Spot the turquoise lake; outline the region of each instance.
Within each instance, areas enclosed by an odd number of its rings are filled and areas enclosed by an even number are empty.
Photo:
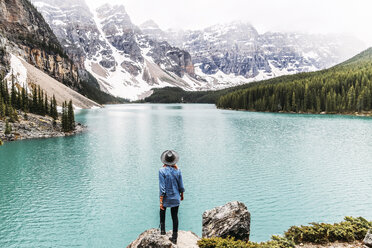
[[[8,143],[0,148],[0,247],[125,247],[142,232],[159,225],[158,170],[161,166],[160,155],[165,149],[173,149],[179,152],[180,160],[178,164],[182,171],[186,192],[179,211],[180,229],[193,231],[200,236],[203,211],[236,199],[244,202],[251,213],[251,241],[266,241],[274,234],[281,234],[292,225],[299,225],[311,222],[339,222],[346,216],[361,216],[372,220],[372,118],[331,115],[305,115],[260,113],[219,110],[213,105],[173,105],[131,104],[107,106],[103,109],[79,111],[75,117],[78,121],[88,126],[88,131],[73,137],[20,141]],[[171,214],[167,210],[167,229],[171,229]]]

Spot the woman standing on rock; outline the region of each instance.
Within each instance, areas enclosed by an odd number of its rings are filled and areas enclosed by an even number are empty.
[[[180,203],[184,198],[183,193],[185,190],[183,184],[182,175],[180,170],[176,164],[179,159],[178,153],[172,150],[167,150],[162,153],[161,158],[162,163],[164,164],[163,167],[159,169],[159,177],[160,211],[160,217],[161,235],[165,235],[165,220],[166,208],[169,207],[171,208],[171,213],[173,224],[173,230],[172,237],[169,239],[175,244],[177,243],[178,225],[178,210]]]

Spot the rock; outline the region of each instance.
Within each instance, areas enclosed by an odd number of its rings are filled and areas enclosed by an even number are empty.
[[[76,66],[64,54],[63,49],[54,33],[41,15],[37,10],[29,1],[19,0],[6,1],[0,0],[0,35],[9,41],[7,41],[7,46],[15,55],[20,56],[29,63],[56,79],[60,81],[69,81],[78,83]]]
[[[212,76],[220,72],[230,75],[241,76],[248,78],[257,78],[257,76],[264,74],[268,78],[278,76],[276,70],[289,73],[309,71],[311,67],[316,68],[327,68],[358,52],[356,48],[360,43],[355,39],[349,40],[337,38],[338,42],[335,43],[335,37],[332,35],[317,36],[308,34],[294,34],[282,32],[278,33],[267,32],[263,34],[258,33],[255,27],[248,23],[242,22],[233,22],[230,23],[214,25],[201,30],[183,31],[185,30],[171,31],[171,30],[164,32],[150,24],[150,28],[146,28],[148,24],[144,26],[143,32],[159,40],[166,40],[172,45],[180,48],[189,52],[195,65],[204,73]],[[351,48],[347,53],[348,55],[344,52],[346,46]],[[312,55],[309,54],[305,51],[312,51]],[[214,37],[210,39],[204,37]]]
[[[202,236],[207,238],[212,237],[220,237],[225,238],[229,236],[234,237],[237,239],[247,241],[249,240],[250,230],[250,214],[246,207],[243,203],[236,201],[230,202],[222,206],[214,208],[215,209],[208,210],[203,213],[202,232]]]
[[[366,246],[372,248],[372,233],[371,228],[367,233],[363,241],[364,246]]]
[[[18,140],[39,138],[60,137],[65,136],[66,134],[61,130],[61,122],[59,121],[55,122],[52,118],[48,116],[44,117],[29,113],[27,119],[24,118],[24,115],[21,111],[18,116],[19,122],[13,123],[12,126],[12,133],[8,135],[4,135],[3,129],[0,130],[0,138],[4,141],[13,141]],[[80,133],[86,130],[86,126],[76,122],[76,129],[72,132],[67,135],[72,135]],[[4,120],[0,120],[0,127],[6,126]]]
[[[191,56],[189,52],[171,45],[165,41],[159,41],[143,34],[139,27],[133,24],[123,5],[106,4],[96,9],[93,14],[84,0],[70,0],[61,2],[60,0],[31,0],[36,6],[55,33],[68,55],[83,68],[93,72],[93,76],[99,75],[106,80],[99,80],[97,87],[111,93],[114,87],[111,77],[115,74],[127,79],[122,82],[125,86],[138,88],[140,95],[148,91],[148,86],[159,85],[160,81],[179,87],[190,90],[194,87],[194,83],[182,79],[186,74],[196,81],[200,80],[195,74]],[[120,97],[136,97],[125,94]],[[95,15],[100,21],[96,23]],[[129,73],[132,77],[128,79]],[[55,8],[50,8],[51,4]]]
[[[200,238],[192,232],[188,231],[178,231],[178,241],[176,246],[168,239],[172,236],[172,231],[168,231],[166,235],[160,235],[160,231],[157,229],[150,229],[140,234],[137,239],[127,246],[127,248],[197,248],[197,242]]]

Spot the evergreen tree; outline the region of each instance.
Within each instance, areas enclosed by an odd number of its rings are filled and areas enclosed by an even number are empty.
[[[44,109],[43,111],[45,115],[50,115],[50,111],[48,105],[48,98],[47,93],[45,93],[44,104]]]
[[[53,97],[51,101],[51,116],[55,121],[58,117],[57,104],[57,102],[54,94]]]
[[[74,110],[73,107],[72,100],[70,100],[68,106],[68,129],[69,131],[73,131],[75,128]]]
[[[299,74],[288,76],[280,77],[260,82],[239,86],[242,89],[234,90],[224,90],[229,93],[221,95],[217,102],[217,108],[243,109],[261,111],[270,111],[275,112],[280,111],[311,112],[319,113],[323,111],[330,113],[346,113],[355,112],[372,111],[372,49],[370,49],[355,58],[350,60],[346,63],[342,64],[330,69],[316,72]]]
[[[1,118],[5,117],[6,113],[6,107],[4,102],[2,98],[0,100],[0,118]]]
[[[67,103],[65,102],[63,102],[62,107],[62,129],[64,132],[68,132],[68,121],[67,106],[66,108]]]
[[[13,76],[12,74],[12,78],[11,93],[11,97],[10,102],[12,107],[16,108],[17,106],[16,107],[17,99],[17,93],[15,88],[14,79],[13,81]]]
[[[33,94],[32,103],[32,107],[31,112],[33,113],[37,113],[38,109],[38,98],[36,85],[33,89],[33,93],[32,96]]]
[[[28,112],[29,110],[29,106],[28,108],[29,102],[27,90],[24,85],[21,92],[21,110],[25,112]]]
[[[69,132],[74,130],[75,128],[74,112],[73,107],[72,101],[70,100],[68,104],[66,101],[65,101],[62,106],[62,130],[65,132]]]
[[[8,119],[5,124],[5,132],[3,132],[7,135],[11,134],[12,130],[12,128],[8,121]]]
[[[34,85],[32,88],[32,98],[30,99],[28,95],[27,87],[23,86],[19,91],[17,88],[13,76],[12,78],[13,81],[9,92],[8,83],[6,82],[0,76],[0,119],[7,117],[10,122],[14,122],[18,121],[18,117],[19,111],[23,111],[25,119],[27,118],[27,112],[32,113],[40,115],[47,115],[51,116],[54,120],[58,119],[57,103],[54,94],[51,99],[48,99],[48,95],[41,89],[39,85]],[[65,130],[73,130],[74,124],[73,107],[71,112],[72,102],[70,104],[70,108],[66,101],[64,105]]]

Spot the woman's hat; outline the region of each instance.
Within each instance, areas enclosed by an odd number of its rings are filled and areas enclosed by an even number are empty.
[[[179,156],[178,153],[172,150],[167,150],[163,152],[161,156],[161,160],[163,164],[171,166],[176,164],[179,160]]]

